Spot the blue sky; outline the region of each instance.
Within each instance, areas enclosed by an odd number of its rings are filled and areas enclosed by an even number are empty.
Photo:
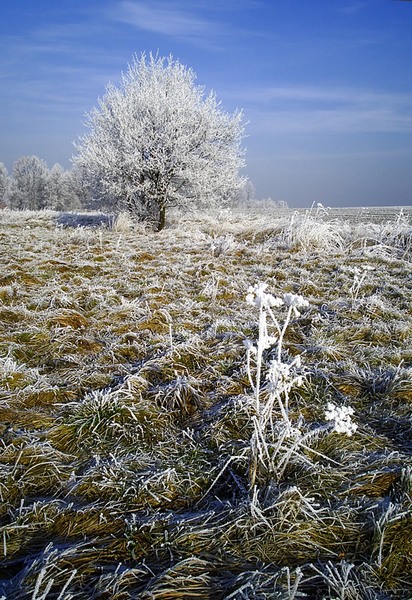
[[[254,185],[258,197],[285,201],[292,207],[305,207],[317,201],[329,206],[412,205],[412,2],[397,0],[71,0],[62,3],[54,0],[2,0],[0,27],[0,158],[10,171],[15,160],[23,155],[37,154],[51,166],[57,161],[69,169],[74,140],[84,132],[84,116],[104,93],[108,81],[117,84],[133,55],[144,51],[172,55],[197,73],[197,83],[215,91],[225,110],[243,109],[247,126],[245,171]]]

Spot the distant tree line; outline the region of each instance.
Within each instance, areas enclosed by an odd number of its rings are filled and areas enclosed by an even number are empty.
[[[80,174],[74,170],[64,170],[60,164],[55,164],[50,170],[45,161],[35,155],[20,157],[14,164],[12,174],[9,174],[4,164],[0,162],[0,206],[18,210],[39,210],[44,209],[59,210],[75,210],[89,203],[89,192],[81,181]]]
[[[93,187],[79,169],[66,170],[59,164],[55,164],[50,170],[45,161],[35,155],[20,157],[14,164],[12,174],[9,174],[4,164],[0,162],[0,208],[8,207],[14,210],[36,210],[47,209],[59,211],[75,211],[81,209],[101,210],[115,213],[120,209],[119,202],[108,194],[102,194],[97,182]],[[236,207],[243,210],[253,210],[273,207],[284,208],[288,206],[285,202],[273,200],[269,198],[262,200],[256,198],[254,186],[250,180],[246,180],[243,186],[227,194],[223,205],[229,207]]]

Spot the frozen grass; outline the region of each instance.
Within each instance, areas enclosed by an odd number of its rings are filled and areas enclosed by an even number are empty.
[[[0,211],[0,437],[0,598],[36,600],[159,598],[253,599],[257,598],[366,600],[412,598],[412,387],[411,228],[408,214],[352,214],[318,209],[296,214],[283,210],[272,213],[247,215],[225,211],[219,214],[172,215],[169,228],[155,235],[121,215],[112,230],[56,227],[56,213]],[[260,281],[274,300],[263,316],[255,300]]]

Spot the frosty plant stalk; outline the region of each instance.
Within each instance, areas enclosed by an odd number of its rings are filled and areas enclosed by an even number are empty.
[[[303,377],[300,371],[302,357],[298,356],[288,363],[282,361],[282,351],[285,334],[293,316],[300,316],[299,309],[306,309],[310,304],[301,296],[285,292],[282,299],[267,292],[267,284],[259,283],[248,289],[247,302],[259,310],[259,332],[256,344],[249,340],[244,341],[247,351],[247,372],[249,381],[254,393],[255,413],[253,417],[254,431],[250,441],[251,452],[250,473],[251,490],[255,486],[258,464],[262,464],[267,471],[275,472],[278,477],[282,476],[292,455],[296,455],[301,448],[309,449],[307,445],[308,440],[322,431],[338,432],[350,436],[357,430],[357,425],[352,422],[351,418],[354,412],[351,407],[340,407],[329,401],[325,415],[326,423],[308,431],[305,435],[301,429],[301,419],[293,426],[289,416],[289,394],[293,387],[302,385]],[[266,377],[268,396],[264,404],[260,398],[264,351],[269,349],[275,357],[269,363]],[[286,314],[283,323],[275,315],[274,308],[286,308]],[[282,416],[282,421],[273,422],[273,410],[276,403]],[[256,358],[255,375],[252,371],[252,357]],[[274,336],[268,331],[274,328]]]
[[[251,439],[251,456],[250,483],[253,488],[256,477],[258,461],[267,465],[272,464],[279,448],[273,452],[269,449],[273,445],[266,440],[269,427],[272,441],[277,437],[281,439],[300,435],[299,427],[293,429],[289,416],[289,393],[293,386],[302,384],[302,376],[294,371],[300,367],[300,356],[296,357],[291,363],[282,362],[282,350],[285,334],[292,317],[300,315],[299,309],[306,308],[309,304],[302,296],[289,293],[284,294],[283,298],[276,297],[266,291],[268,285],[262,282],[248,289],[247,302],[259,310],[259,332],[256,346],[249,339],[245,342],[247,353],[247,373],[255,397],[254,433]],[[270,362],[267,376],[269,397],[266,403],[262,404],[260,397],[263,360],[263,352],[271,347],[276,357]],[[282,431],[276,436],[272,415],[275,403],[277,403],[283,419]],[[273,309],[286,306],[286,314],[283,324],[276,316]],[[255,378],[252,374],[252,355],[256,361]],[[275,335],[270,335],[269,330],[272,326]]]
[[[282,348],[285,334],[292,316],[300,316],[299,309],[305,308],[310,305],[302,296],[289,293],[284,294],[283,299],[266,292],[267,284],[259,283],[249,289],[245,301],[259,309],[259,332],[256,346],[248,339],[245,343],[247,350],[247,370],[250,383],[254,391],[257,415],[261,415],[260,395],[263,352],[276,345],[275,359],[271,361],[268,375],[270,394],[278,396],[283,417],[288,421],[288,393],[293,385],[300,385],[303,377],[292,377],[293,367],[300,367],[300,359],[299,355],[292,363],[283,363],[281,359]],[[279,321],[272,309],[287,306],[287,312],[283,324]],[[252,355],[256,356],[256,375],[254,381],[251,370],[251,359]],[[269,324],[275,328],[275,335],[269,335]],[[285,404],[279,399],[282,394],[285,398]]]
[[[352,306],[354,307],[359,297],[360,291],[363,284],[368,273],[369,272],[374,270],[374,267],[367,265],[363,265],[361,269],[357,267],[353,268],[354,276],[352,285],[350,289],[350,293],[352,302]]]

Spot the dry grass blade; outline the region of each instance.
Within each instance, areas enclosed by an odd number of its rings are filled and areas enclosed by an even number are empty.
[[[222,597],[222,590],[219,584],[219,579],[213,576],[215,569],[208,561],[193,557],[179,562],[156,577],[141,596],[142,599],[156,599],[169,600],[182,598],[188,600],[203,599],[214,600]]]

